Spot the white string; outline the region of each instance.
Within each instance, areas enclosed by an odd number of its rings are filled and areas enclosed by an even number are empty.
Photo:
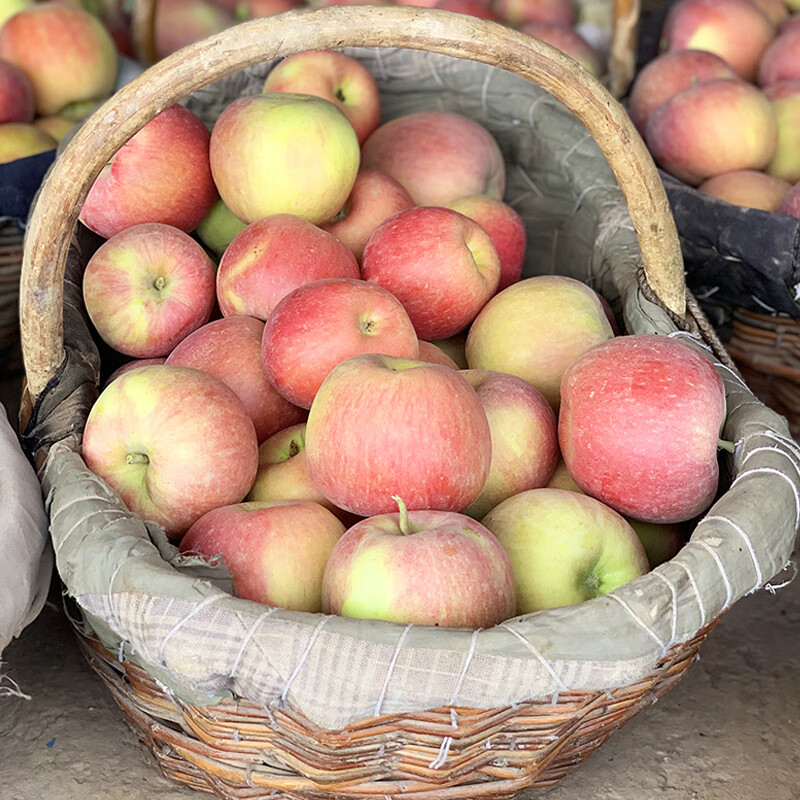
[[[232,668],[229,674],[229,678],[235,678],[235,674],[238,668],[240,660],[248,643],[263,620],[268,617],[278,609],[275,607],[271,607],[257,618],[255,622],[251,627],[244,639],[235,660]]]
[[[106,508],[96,510],[78,520],[58,541],[58,547],[55,552],[58,555],[69,537],[88,520],[97,515],[105,515],[109,514],[109,510]],[[125,516],[125,512],[119,511],[117,513],[117,518]]]
[[[761,452],[767,452],[776,453],[785,457],[794,468],[800,479],[800,465],[792,458],[790,453],[788,453],[776,446],[764,446],[755,448],[747,453],[747,455],[741,460],[742,467],[750,457],[755,454]]]
[[[550,664],[539,652],[529,640],[517,631],[510,627],[507,622],[502,622],[499,627],[503,627],[511,633],[524,644],[526,648],[530,650],[543,665],[556,683],[560,691],[568,691],[568,687],[563,682]]]
[[[707,620],[706,612],[698,586],[694,577],[689,568],[684,563],[677,561],[673,561],[672,563],[682,568],[686,573],[695,596],[700,613],[701,619],[700,628],[704,627]]]
[[[732,527],[742,537],[746,544],[756,571],[756,584],[746,593],[749,594],[756,591],[761,585],[763,581],[762,569],[756,555],[754,548],[750,539],[741,527],[733,521],[721,515],[708,516],[701,521],[704,523],[710,521],[717,521],[726,523]]]
[[[605,596],[619,603],[628,613],[634,621],[638,625],[661,647],[662,651],[666,651],[667,647],[657,635],[633,610],[625,601],[613,592]]]
[[[571,215],[576,214],[580,208],[587,194],[596,189],[602,189],[606,188],[606,184],[593,184],[583,189],[583,190],[578,196],[571,212]]]
[[[382,55],[382,48],[376,47],[374,50],[375,61],[376,61],[378,67],[379,75],[382,80],[386,80],[388,76],[383,60]]]
[[[221,593],[208,596],[200,603],[183,619],[178,622],[166,635],[162,642],[159,654],[159,662],[163,664],[165,660],[164,654],[167,643],[174,633],[178,630],[192,618],[198,614],[201,610],[212,603],[227,596]]]
[[[475,651],[477,640],[477,636],[481,629],[474,630],[471,638],[470,647],[460,674],[454,691],[448,705],[455,705],[457,698],[459,692]]]
[[[384,701],[390,679],[396,664],[401,649],[406,637],[413,626],[412,624],[408,624],[403,630],[400,636],[390,663],[388,669],[373,715],[375,717],[380,715],[382,705]]]
[[[677,593],[675,588],[671,581],[667,579],[665,575],[658,571],[653,571],[652,574],[666,583],[669,588],[671,594],[672,610],[672,622],[670,639],[666,646],[667,649],[675,643],[677,636]]]
[[[6,682],[11,685],[0,685],[0,697],[17,697],[17,698],[30,701],[33,697],[23,692],[15,680],[8,675],[0,674],[0,684]]]
[[[290,677],[285,685],[279,700],[283,703],[285,702],[291,685],[299,673],[307,658],[322,628],[331,617],[331,615],[327,615],[316,625],[308,644],[303,654]]]
[[[445,737],[442,742],[437,758],[428,765],[430,769],[439,769],[446,761],[448,753],[453,740],[452,737]]]
[[[524,182],[525,182],[538,198],[543,198],[543,194],[541,190],[526,171],[521,167],[521,166],[518,167],[518,171]]]
[[[481,108],[485,115],[487,115],[487,106],[488,88],[494,72],[493,70],[488,70],[483,82],[481,92]]]
[[[548,100],[550,96],[544,92],[543,94],[534,100],[530,105],[528,111],[528,124],[531,129],[535,128],[534,116],[534,112],[537,106],[543,102]]]
[[[782,571],[790,567],[792,568],[793,572],[792,576],[781,584],[774,584],[768,583],[763,588],[773,595],[775,595],[777,590],[781,589],[791,584],[796,578],[798,574],[798,568],[793,560],[789,560],[784,567]]]
[[[730,605],[732,598],[732,588],[726,572],[719,556],[711,546],[706,542],[697,540],[692,543],[702,547],[711,554],[717,565],[723,579],[727,594],[723,609],[725,609]]]
[[[780,476],[788,482],[794,495],[796,507],[795,530],[800,524],[800,494],[794,483],[789,476],[777,469],[765,467],[759,467],[759,468],[748,470],[740,474],[731,484],[731,489],[740,481],[745,478],[760,473],[774,474]]]
[[[586,135],[577,141],[570,147],[561,160],[560,164],[562,168],[562,171],[565,171],[565,166],[566,162],[576,150],[577,150],[588,140],[594,138],[587,131]]]

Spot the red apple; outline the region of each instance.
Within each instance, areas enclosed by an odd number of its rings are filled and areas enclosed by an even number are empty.
[[[34,125],[27,123],[19,123],[9,122],[0,124],[0,164],[9,162],[55,149],[57,145],[54,139]]]
[[[345,531],[343,524],[328,510],[313,502],[289,501],[249,502],[227,505],[210,511],[193,524],[180,543],[181,553],[199,553],[209,559],[220,555],[231,574],[236,596],[264,604],[298,611],[318,612],[322,610],[321,589],[325,566],[336,543]]]
[[[776,150],[766,169],[769,174],[793,184],[800,179],[800,79],[788,81],[781,81],[765,87],[763,91],[770,102],[776,119],[778,133]]]
[[[476,195],[459,198],[450,203],[448,207],[473,219],[489,234],[500,261],[500,280],[497,291],[500,291],[520,279],[527,243],[527,233],[522,219],[511,207],[501,201],[482,195]]]
[[[562,404],[559,419],[559,439],[564,460],[572,477],[584,491],[626,515],[649,522],[671,523],[689,520],[707,509],[716,494],[718,481],[717,446],[726,406],[723,382],[710,362],[689,346],[669,337],[652,335],[628,335],[597,345],[586,352],[565,372],[562,385]]]
[[[490,471],[486,482],[478,498],[463,512],[479,519],[504,500],[523,491],[544,486],[551,477],[559,458],[556,416],[548,402],[541,393],[521,378],[503,373],[480,370],[466,370],[461,373],[475,390],[487,416],[491,433],[492,451]]]
[[[571,0],[494,0],[493,5],[494,10],[505,23],[513,27],[521,27],[529,23],[539,23],[551,25],[557,25],[563,28],[571,28],[575,23],[575,10]]]
[[[180,105],[173,105],[161,112],[129,140],[103,169],[92,187],[81,211],[81,222],[106,239],[135,224],[155,222],[171,225],[188,233],[192,231],[208,213],[217,196],[209,164],[209,132],[198,117]]]
[[[306,95],[273,93],[259,96],[238,98],[226,107],[216,121],[211,136],[210,159],[214,179],[224,202],[235,216],[247,223],[275,214],[292,213],[315,224],[327,222],[341,210],[352,189],[361,162],[358,139],[348,119],[336,105],[322,98]]]
[[[323,611],[347,617],[384,620],[398,623],[456,628],[489,628],[515,615],[514,578],[508,558],[497,540],[478,522],[460,514],[433,510],[406,511],[402,504],[400,513],[387,513],[361,521],[347,531],[333,549],[323,576]]]
[[[747,169],[758,170],[767,166],[775,151],[777,143],[777,124],[771,105],[763,93],[751,85],[739,80],[718,79],[682,90],[660,105],[650,114],[647,124],[645,138],[654,159],[663,169],[683,181],[695,186],[707,179],[724,172]]]
[[[299,286],[326,278],[360,278],[358,262],[348,248],[333,236],[299,217],[288,214],[276,214],[251,223],[232,240],[221,259],[217,276],[217,296],[222,315],[229,316],[239,314],[252,316],[265,320],[281,299]]]
[[[753,4],[763,12],[774,26],[779,29],[787,19],[789,15],[789,10],[782,0],[750,0]]]
[[[29,123],[33,121],[34,115],[34,102],[33,87],[24,72],[9,62],[0,60],[0,124],[11,122]]]
[[[150,223],[128,228],[101,245],[88,262],[83,279],[83,295],[88,315],[103,340],[119,352],[139,358],[166,356],[181,340],[208,321],[214,301],[215,266],[202,247],[186,234],[172,226]]]
[[[485,194],[496,199],[502,199],[505,186],[505,162],[495,139],[482,125],[467,117],[456,113],[431,111],[414,113],[399,117],[382,125],[367,139],[362,148],[362,166],[387,173],[405,187],[417,205],[444,206],[456,199],[465,195]]]
[[[497,289],[500,275],[500,262],[489,235],[473,220],[446,207],[414,207],[389,218],[373,232],[364,250],[362,262],[362,275],[364,279],[381,286],[396,296],[404,306],[419,337],[428,340],[449,337],[466,328]]]
[[[459,373],[446,367],[370,353],[348,359],[332,369],[317,394],[309,414],[306,436],[308,464],[312,479],[335,505],[363,516],[384,513],[394,507],[393,495],[401,495],[411,509],[463,510],[478,497],[488,475],[491,456],[491,439],[487,417],[474,390]]]
[[[558,408],[561,379],[566,368],[582,353],[593,345],[613,337],[613,332],[599,297],[591,288],[576,280],[561,276],[539,276],[520,281],[493,297],[474,321],[467,336],[466,355],[470,368],[509,373],[525,380],[541,392],[554,409]]]
[[[361,169],[358,173],[352,190],[345,204],[336,217],[320,226],[343,242],[360,262],[365,245],[375,228],[391,216],[404,210],[414,207],[414,203],[407,191],[393,178],[375,170]]]
[[[176,346],[167,358],[167,364],[198,369],[215,376],[233,390],[244,406],[253,421],[258,441],[261,442],[281,430],[305,419],[305,412],[282,397],[273,387],[268,378],[261,359],[261,342],[264,330],[264,322],[249,316],[235,316],[212,321],[192,333]]]
[[[669,51],[687,49],[702,50],[714,53],[724,59],[743,80],[751,81],[755,79],[759,61],[767,46],[775,35],[775,28],[765,14],[748,0],[680,0],[671,6],[664,23],[661,36],[661,48]]]
[[[401,358],[416,359],[419,353],[417,336],[408,315],[399,300],[388,291],[360,280],[330,278],[303,285],[286,295],[269,314],[263,334],[262,359],[270,381],[283,397],[303,408],[310,408],[320,386],[333,367],[350,357],[366,353],[379,353]]]
[[[768,86],[782,81],[793,80],[800,80],[800,29],[790,29],[779,34],[769,45],[765,51],[759,63],[757,81],[762,86]]]
[[[446,352],[433,343],[423,340],[418,340],[419,352],[418,359],[427,363],[436,364],[457,370],[462,369]]]
[[[722,78],[733,79],[737,77],[733,69],[721,58],[713,53],[701,50],[673,50],[657,57],[644,66],[634,80],[628,100],[628,112],[641,135],[645,134],[647,120],[654,109],[680,91],[694,85]]]
[[[799,218],[800,218],[800,181],[789,190],[778,209],[778,213]]]
[[[106,481],[120,496],[130,510],[142,517],[162,525],[170,537],[179,537],[198,519],[213,508],[242,501],[255,477],[258,463],[258,447],[252,422],[236,395],[216,378],[200,371],[163,365],[132,370],[113,381],[99,396],[88,416],[83,437],[83,456],[88,467]]]
[[[160,60],[188,45],[214,35],[234,25],[236,21],[231,13],[210,0],[158,0],[155,7],[154,42],[156,59]]]
[[[574,59],[592,75],[599,78],[604,71],[600,55],[588,41],[575,29],[554,24],[534,22],[525,25],[519,30],[548,44]]]
[[[791,186],[788,182],[759,171],[749,170],[740,170],[721,174],[708,179],[699,186],[698,191],[718,198],[732,204],[773,212],[777,210]]]
[[[24,72],[32,84],[37,112],[43,115],[64,114],[76,120],[84,119],[98,102],[107,98],[113,91],[118,72],[116,46],[102,23],[84,9],[57,2],[44,2],[23,10],[9,18],[0,28],[0,58],[11,63]]]
[[[360,145],[376,129],[380,121],[380,98],[376,82],[370,72],[355,58],[333,50],[313,50],[291,55],[276,65],[268,75],[263,87],[264,93],[308,94],[326,99],[338,106],[353,126]]]

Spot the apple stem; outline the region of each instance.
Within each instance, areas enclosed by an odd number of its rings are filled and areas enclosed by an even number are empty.
[[[718,447],[723,450],[729,453],[735,453],[735,443],[722,439],[718,439]]]
[[[130,465],[137,464],[149,464],[149,458],[146,454],[142,453],[130,453],[126,455],[126,463]]]
[[[300,452],[300,448],[296,441],[292,440],[289,446],[289,458],[296,456]]]
[[[163,276],[158,276],[154,282],[154,288],[159,291],[164,288],[166,282]]]
[[[391,498],[398,504],[399,514],[399,525],[402,535],[409,535],[413,533],[411,527],[407,508],[404,502],[400,496],[396,495]]]

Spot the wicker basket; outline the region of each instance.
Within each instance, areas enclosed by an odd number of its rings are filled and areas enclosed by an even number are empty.
[[[23,367],[19,331],[19,285],[23,251],[23,235],[15,219],[0,223],[0,375],[8,377],[21,374]]]
[[[782,420],[757,402],[735,372],[717,361],[729,401],[728,434],[739,441],[732,467],[736,480],[675,561],[603,598],[510,621],[487,631],[428,629],[270,609],[227,596],[205,573],[186,572],[154,528],[125,510],[116,496],[86,469],[78,454],[81,430],[96,390],[100,364],[69,338],[80,323],[80,251],[71,246],[79,209],[96,175],[114,152],[164,106],[198,90],[238,70],[309,48],[397,48],[499,67],[465,90],[475,115],[488,108],[490,79],[521,104],[535,82],[573,111],[586,130],[554,100],[537,89],[536,106],[570,119],[570,129],[551,140],[567,154],[542,185],[570,170],[579,175],[605,154],[608,184],[590,174],[586,192],[567,201],[544,196],[539,205],[544,222],[555,207],[598,216],[604,223],[586,245],[559,228],[542,235],[540,219],[528,219],[533,242],[565,247],[577,272],[619,288],[613,299],[632,327],[683,336],[711,358],[695,326],[703,317],[687,313],[678,239],[657,172],[627,116],[599,84],[554,49],[502,26],[446,12],[399,8],[338,7],[248,22],[162,61],[117,94],[87,122],[61,156],[40,195],[28,232],[22,282],[22,334],[28,391],[24,399],[25,440],[40,462],[60,575],[80,608],[80,646],[168,777],[222,798],[385,798],[408,794],[420,800],[513,796],[528,788],[550,786],[680,678],[719,615],[743,594],[760,587],[786,564],[796,529],[795,498],[800,498],[800,460]],[[518,149],[526,132],[510,117],[502,124],[504,146]],[[570,656],[573,646],[593,651],[587,671]],[[355,696],[367,680],[380,690],[366,699]],[[576,256],[580,245],[594,248],[588,266]],[[768,492],[771,504],[753,514],[754,500]],[[277,679],[269,688],[258,683],[265,671]],[[426,64],[443,84],[439,61]],[[181,620],[173,626],[166,617],[177,610]],[[393,97],[402,107],[402,88]]]

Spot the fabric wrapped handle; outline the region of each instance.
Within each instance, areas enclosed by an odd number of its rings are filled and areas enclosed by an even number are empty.
[[[408,7],[335,6],[314,11],[293,11],[240,24],[185,48],[154,65],[115,94],[87,120],[58,159],[42,187],[28,226],[21,278],[21,334],[28,392],[35,401],[64,360],[63,335],[63,281],[69,244],[84,201],[97,175],[118,149],[159,112],[194,91],[240,69],[309,49],[342,49],[346,47],[380,47],[424,50],[492,65],[524,77],[552,94],[578,117],[604,153],[624,195],[640,247],[646,279],[661,302],[676,315],[685,316],[685,285],[680,242],[665,192],[650,154],[623,108],[602,85],[574,61],[543,42],[499,24],[446,11]]]

